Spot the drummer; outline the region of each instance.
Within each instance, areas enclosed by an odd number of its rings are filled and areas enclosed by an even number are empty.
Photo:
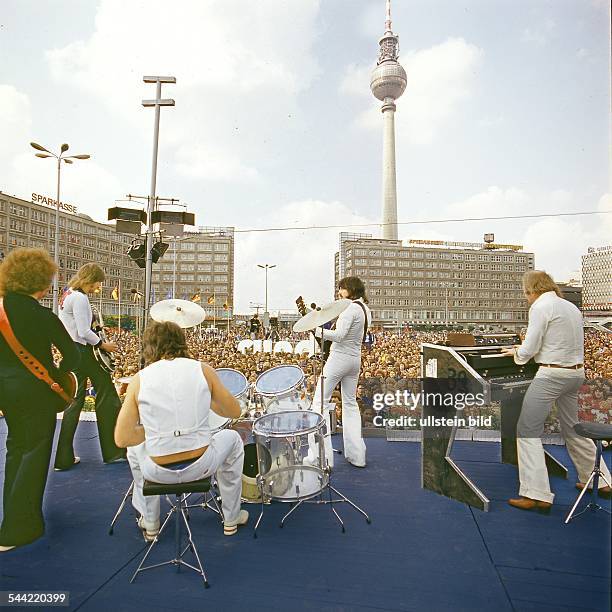
[[[167,484],[188,482],[210,477],[215,473],[221,495],[225,535],[235,535],[238,526],[248,523],[248,513],[240,508],[241,484],[244,453],[242,440],[236,431],[225,429],[211,435],[209,420],[212,411],[221,417],[238,418],[241,411],[238,402],[221,383],[215,371],[208,365],[192,359],[189,353],[184,332],[177,324],[170,322],[159,323],[153,322],[147,327],[143,339],[143,354],[146,365],[129,383],[125,399],[118,418],[115,433],[115,441],[119,447],[128,447],[128,457],[134,480],[132,504],[140,514],[138,525],[147,541],[153,541],[159,531],[160,502],[158,496],[144,496],[142,489],[145,480]]]
[[[356,394],[361,362],[361,349],[367,330],[371,323],[371,313],[367,305],[367,298],[363,282],[358,277],[346,277],[339,281],[338,298],[349,299],[353,301],[338,317],[335,330],[325,330],[324,339],[332,341],[329,357],[323,369],[324,383],[324,404],[329,401],[336,386],[340,383],[342,395],[342,426],[344,445],[344,456],[351,465],[358,467],[366,467],[366,447],[362,437],[361,426],[361,415],[356,399]],[[312,405],[314,410],[321,410],[321,387],[319,379]],[[333,466],[333,455],[330,447],[326,451],[328,462]],[[317,328],[315,335],[321,337],[321,329]]]

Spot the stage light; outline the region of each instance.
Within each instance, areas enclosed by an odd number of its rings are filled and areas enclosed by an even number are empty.
[[[133,241],[126,254],[137,264],[139,268],[145,268],[146,264],[145,245],[136,241]]]
[[[157,263],[163,256],[167,249],[168,249],[169,245],[158,240],[153,246],[151,250],[152,258],[152,263]]]

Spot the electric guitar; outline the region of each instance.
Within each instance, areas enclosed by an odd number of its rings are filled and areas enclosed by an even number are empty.
[[[324,340],[323,347],[321,344],[321,339],[315,336],[314,336],[320,348],[322,348],[324,358],[325,362],[329,356],[329,352],[331,347],[332,341],[328,340]],[[305,316],[308,311],[301,295],[296,300],[297,308],[300,316]],[[312,303],[311,306],[312,310],[317,310],[316,304]]]
[[[102,368],[104,370],[110,374],[113,374],[116,366],[114,358],[112,354],[98,346],[93,346],[93,353],[96,360]],[[108,342],[103,326],[103,321],[95,306],[91,306],[93,316],[92,329],[100,339],[104,343]]]

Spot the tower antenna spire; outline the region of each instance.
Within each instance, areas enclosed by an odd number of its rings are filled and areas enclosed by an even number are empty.
[[[407,84],[406,72],[399,62],[399,43],[398,36],[392,32],[390,0],[386,0],[386,12],[385,31],[379,42],[379,54],[376,68],[372,71],[370,86],[373,95],[382,102],[381,110],[383,114],[382,220],[383,224],[383,239],[398,240],[397,217],[397,198],[396,175],[395,142],[395,124],[394,117],[396,109],[395,101],[403,94]]]

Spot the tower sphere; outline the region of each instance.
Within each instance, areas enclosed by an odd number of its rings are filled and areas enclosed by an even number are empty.
[[[407,85],[407,76],[403,67],[395,61],[385,61],[375,67],[372,73],[370,86],[372,93],[378,100],[383,101],[387,98],[391,98],[395,100],[403,94]]]

